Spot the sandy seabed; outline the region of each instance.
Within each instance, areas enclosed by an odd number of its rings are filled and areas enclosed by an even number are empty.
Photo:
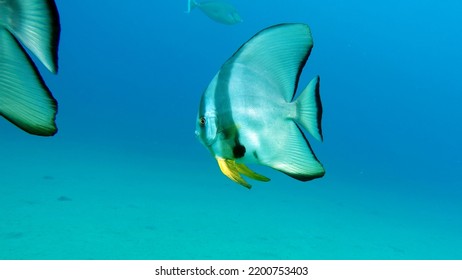
[[[0,182],[0,259],[209,259],[213,260],[228,259],[462,259],[462,223],[457,216],[461,209],[456,199],[444,201],[407,192],[398,193],[399,187],[376,186],[368,179],[362,184],[352,184],[329,175],[322,179],[306,183],[301,183],[269,169],[261,170],[273,180],[268,183],[254,182],[250,191],[232,182],[222,175],[212,158],[204,157],[197,161],[187,160],[172,156],[150,156],[143,153],[120,152],[110,148],[56,147],[53,153],[13,145],[11,149],[4,152]]]

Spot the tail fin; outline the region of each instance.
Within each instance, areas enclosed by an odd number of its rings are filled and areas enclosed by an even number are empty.
[[[320,76],[314,77],[295,102],[297,106],[297,116],[295,120],[299,123],[315,138],[320,141],[324,140],[323,139],[321,124],[322,116],[322,105],[319,92]]]
[[[193,9],[198,6],[198,3],[194,0],[188,0],[188,8],[186,12],[186,13],[190,13],[192,9]]]

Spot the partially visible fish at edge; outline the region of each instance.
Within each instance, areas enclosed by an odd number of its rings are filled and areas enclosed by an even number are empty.
[[[188,0],[188,4],[187,13],[189,13],[195,8],[197,8],[203,12],[207,16],[211,19],[217,22],[228,25],[233,25],[239,23],[243,21],[240,15],[236,9],[233,5],[227,2],[220,0],[213,0],[198,2],[194,0]]]
[[[57,102],[40,74],[39,70],[24,48],[28,48],[49,71],[56,74],[58,70],[58,49],[60,34],[60,23],[58,11],[54,0],[2,0],[0,4],[0,115],[23,130],[31,134],[43,136],[53,136],[57,131],[55,120],[57,112]]]

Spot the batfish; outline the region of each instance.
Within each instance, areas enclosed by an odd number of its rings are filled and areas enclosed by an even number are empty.
[[[306,181],[322,177],[325,173],[324,167],[316,157],[304,132],[306,131],[318,140],[323,141],[321,125],[322,113],[322,105],[319,91],[320,87],[320,76],[315,76],[296,98],[299,78],[312,49],[313,43],[310,28],[304,24],[294,23],[272,26],[259,32],[237,50],[223,65],[206,89],[201,98],[196,123],[196,135],[200,141],[216,159],[221,170],[227,177],[247,188],[252,187],[241,175],[264,182],[271,180],[251,170],[246,164],[257,164],[270,167],[301,181]]]
[[[206,15],[211,19],[217,22],[225,24],[230,25],[236,24],[242,22],[242,20],[235,7],[228,3],[224,1],[218,0],[214,0],[198,2],[194,0],[188,0],[188,8],[187,13],[189,13],[192,9],[197,8],[199,9]]]

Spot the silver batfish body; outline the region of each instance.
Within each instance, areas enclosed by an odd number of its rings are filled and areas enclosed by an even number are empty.
[[[314,138],[322,141],[322,132],[321,128],[322,108],[319,92],[319,77],[315,77],[295,99],[299,77],[311,51],[313,44],[309,27],[304,24],[282,24],[265,29],[258,33],[246,43],[222,66],[205,91],[201,99],[196,125],[196,134],[199,139],[218,161],[221,171],[232,180],[250,189],[250,184],[245,181],[241,175],[261,181],[270,181],[266,177],[251,171],[245,164],[257,164],[273,168],[299,180],[306,181],[324,176],[325,170],[314,154],[303,130],[309,132]]]

